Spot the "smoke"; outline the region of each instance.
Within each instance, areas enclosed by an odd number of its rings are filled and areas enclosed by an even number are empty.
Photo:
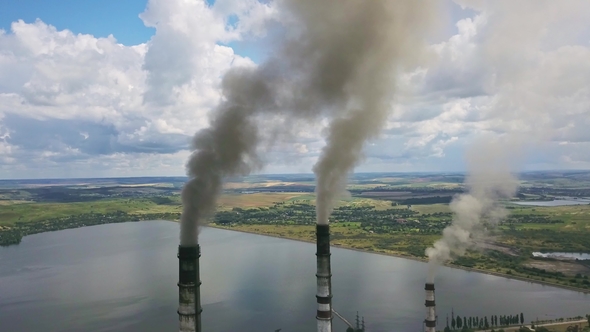
[[[460,5],[473,9],[476,13],[470,41],[474,56],[481,67],[477,68],[481,82],[473,81],[473,85],[481,85],[486,95],[480,99],[478,131],[496,135],[486,137],[475,143],[467,153],[468,173],[465,182],[467,193],[457,196],[450,205],[454,217],[451,225],[444,230],[442,238],[425,251],[430,261],[428,280],[433,281],[437,266],[463,255],[467,249],[475,247],[485,234],[486,228],[495,224],[507,215],[502,202],[515,194],[518,184],[514,174],[526,153],[549,143],[553,140],[576,140],[563,134],[567,128],[583,127],[584,120],[574,120],[574,113],[579,112],[581,104],[587,105],[587,93],[581,97],[580,91],[587,90],[588,85],[572,78],[575,71],[567,64],[576,63],[577,52],[588,52],[578,42],[585,33],[590,12],[588,4],[582,1],[566,1],[557,3],[549,1],[500,1],[455,0]]]
[[[492,227],[508,215],[503,201],[513,197],[518,187],[518,181],[513,172],[519,160],[518,152],[522,150],[522,142],[520,138],[508,135],[504,137],[493,139],[488,137],[475,143],[467,153],[467,160],[468,174],[465,181],[467,193],[456,196],[450,204],[450,208],[454,215],[451,225],[444,229],[442,238],[435,242],[433,247],[427,249],[426,254],[429,259],[429,265],[428,282],[434,282],[436,267],[457,257],[464,255],[467,249],[477,246],[477,242],[485,236],[487,227]]]
[[[313,21],[309,20],[309,26],[320,25],[319,35],[314,37],[314,48],[326,48],[326,61],[319,69],[324,71],[316,82],[317,87],[323,91],[322,96],[336,108],[327,131],[326,145],[313,169],[317,179],[316,191],[317,195],[316,208],[318,224],[327,224],[336,198],[345,188],[347,176],[360,161],[365,141],[377,136],[385,123],[393,100],[396,78],[399,71],[412,66],[423,57],[426,46],[424,36],[433,26],[438,7],[435,2],[395,1],[352,1],[339,1],[303,2],[305,5],[298,4]],[[334,39],[320,35],[327,34],[338,37]]]
[[[252,115],[265,110],[273,104],[269,99],[271,95],[263,77],[256,69],[248,68],[239,68],[230,71],[225,76],[222,83],[222,93],[225,98],[216,109],[210,127],[197,133],[193,139],[192,146],[194,151],[187,164],[187,172],[190,179],[184,187],[182,192],[183,210],[181,221],[181,245],[193,245],[197,243],[199,228],[215,210],[216,200],[221,190],[223,179],[230,176],[246,175],[262,165],[256,153],[259,134]]]
[[[192,141],[193,152],[187,164],[187,172],[190,178],[182,193],[184,207],[181,219],[181,245],[197,244],[198,230],[214,210],[224,178],[237,175],[246,175],[262,166],[263,160],[258,155],[258,148],[264,137],[276,138],[277,126],[324,117],[331,122],[328,131],[327,145],[314,170],[318,177],[318,221],[326,224],[335,195],[343,188],[347,175],[359,160],[364,142],[376,136],[385,121],[389,109],[397,71],[419,64],[427,44],[423,34],[433,27],[438,8],[437,1],[339,0],[284,0],[276,2],[285,28],[282,40],[277,42],[267,61],[256,67],[230,69],[222,81],[222,100],[213,113],[210,127],[197,133]]]

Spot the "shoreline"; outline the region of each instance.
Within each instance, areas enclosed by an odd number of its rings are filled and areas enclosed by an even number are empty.
[[[465,271],[489,275],[503,278],[521,281],[564,289],[567,290],[574,291],[586,294],[590,294],[590,290],[552,283],[544,281],[517,276],[491,271],[472,268],[447,263],[442,266]],[[341,245],[335,245],[331,244],[331,247],[335,248],[339,248],[371,254],[375,254],[392,257],[411,260],[424,263],[428,263],[428,259],[416,257],[390,253],[364,250]],[[314,241],[292,238],[277,235],[265,234],[252,231],[235,229],[209,224],[204,227],[206,227],[257,235],[283,239],[288,240],[315,244]]]
[[[586,294],[590,294],[590,290],[573,287],[565,285],[556,284],[544,281],[496,272],[466,267],[447,263],[442,265],[447,267],[471,272],[484,274],[516,280],[554,287]],[[345,245],[337,245],[331,244],[331,247],[338,248],[372,254],[374,254],[411,260],[424,263],[428,263],[427,259],[423,258],[384,252],[372,251],[350,247]],[[233,229],[212,224],[208,224],[203,227],[208,227],[225,230],[251,234],[307,243],[315,244],[315,241],[286,237],[278,235],[268,234],[245,230]],[[71,229],[110,224],[130,222],[154,221],[159,219],[145,219],[147,220],[141,220],[114,222],[109,222],[92,225],[78,225],[75,227],[69,227],[58,229],[45,230],[37,233],[27,234],[23,236],[23,238],[29,235],[41,234],[41,233]],[[179,223],[179,220],[172,220],[160,219],[158,220]],[[15,243],[0,247],[6,247],[19,244]]]

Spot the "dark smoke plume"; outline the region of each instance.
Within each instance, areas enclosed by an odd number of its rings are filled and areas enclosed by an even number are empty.
[[[333,119],[328,127],[327,144],[314,168],[317,179],[317,224],[327,224],[336,198],[344,191],[347,177],[360,161],[365,142],[378,136],[386,121],[392,106],[397,76],[404,68],[414,66],[426,47],[424,35],[433,24],[437,7],[435,2],[425,1],[323,1],[318,7],[317,2],[304,1],[298,6],[303,8],[308,26],[318,26],[317,32],[311,35],[312,49],[323,49],[327,62],[320,65],[316,91],[335,109],[330,115]]]
[[[183,191],[183,209],[181,233],[181,244],[196,244],[198,228],[214,210],[223,179],[230,176],[248,174],[262,165],[256,151],[263,134],[273,131],[272,122],[264,121],[266,127],[258,128],[259,117],[283,119],[275,123],[295,123],[284,119],[309,120],[324,116],[331,120],[328,130],[327,145],[314,169],[318,179],[318,223],[327,223],[334,199],[344,188],[347,175],[359,161],[365,141],[377,136],[386,120],[395,87],[395,77],[402,69],[418,65],[427,44],[423,34],[433,27],[438,8],[437,1],[391,0],[284,0],[277,3],[280,10],[284,15],[285,35],[267,61],[255,68],[239,68],[230,70],[223,78],[222,87],[223,100],[216,109],[210,127],[196,134],[193,143],[194,151],[187,165],[189,180]]]

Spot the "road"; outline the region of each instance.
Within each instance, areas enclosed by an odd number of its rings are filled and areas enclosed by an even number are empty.
[[[535,325],[539,327],[564,326],[576,325],[581,323],[584,327],[585,324],[586,326],[588,321],[585,319],[581,320],[578,320],[559,322]],[[512,326],[514,327],[510,327],[504,328],[504,331],[509,332],[513,331],[517,331],[521,327],[519,326]],[[525,325],[526,327],[530,329],[532,325]],[[491,332],[491,330],[484,330],[484,332]],[[493,329],[496,331],[499,329]]]

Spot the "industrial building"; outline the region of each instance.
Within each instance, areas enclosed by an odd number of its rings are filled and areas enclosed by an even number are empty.
[[[179,304],[178,308],[179,332],[202,332],[201,319],[200,284],[199,259],[201,255],[199,245],[191,246],[178,246],[179,271]],[[329,225],[316,225],[317,245],[316,257],[317,263],[317,292],[316,296],[317,304],[317,332],[333,332],[332,325],[333,315],[342,320],[349,326],[346,332],[365,332],[365,325],[364,318],[360,320],[357,312],[355,327],[332,308],[332,302],[330,252],[330,238]],[[425,304],[427,313],[424,325],[424,332],[436,332],[435,293],[434,283],[426,283],[425,287],[426,295],[426,300]]]

